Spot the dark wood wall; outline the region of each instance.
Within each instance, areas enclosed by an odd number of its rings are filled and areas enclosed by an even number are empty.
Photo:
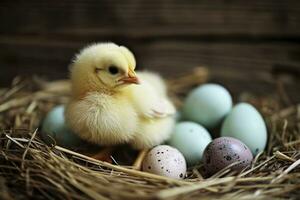
[[[288,76],[287,81],[289,89],[295,92],[300,88],[294,87],[295,81],[299,81],[300,59],[300,0],[256,0],[250,1],[224,0],[220,1],[202,0],[127,0],[45,0],[1,0],[0,5],[0,85],[7,85],[13,77],[19,74],[26,75],[36,74],[49,78],[67,78],[67,67],[72,57],[80,48],[89,43],[103,41],[112,41],[128,46],[136,55],[139,68],[154,69],[168,76],[186,71],[190,68],[201,65],[208,66],[212,72],[214,80],[229,86],[233,90],[239,90],[241,83],[246,84],[244,89],[255,90],[262,93],[274,85],[273,75],[284,74]],[[289,85],[291,79],[294,83]]]

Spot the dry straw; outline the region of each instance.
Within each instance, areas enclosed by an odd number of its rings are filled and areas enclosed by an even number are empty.
[[[0,125],[1,129],[0,140],[0,199],[95,199],[99,200],[112,199],[228,199],[300,199],[300,105],[291,105],[283,108],[273,97],[261,97],[249,96],[245,99],[255,105],[263,114],[267,121],[269,132],[268,146],[265,152],[256,156],[251,166],[238,174],[227,168],[210,178],[204,179],[201,174],[202,165],[189,170],[188,177],[183,180],[176,180],[134,170],[129,166],[112,164],[94,159],[81,152],[75,151],[58,146],[47,146],[39,138],[39,125],[43,117],[54,105],[64,103],[68,100],[69,88],[69,81],[46,82],[35,78],[31,80],[23,80],[17,77],[10,88],[0,88]],[[207,81],[208,73],[205,68],[196,68],[194,72],[176,79],[169,80],[170,89],[175,102],[180,107],[182,98],[194,86]]]

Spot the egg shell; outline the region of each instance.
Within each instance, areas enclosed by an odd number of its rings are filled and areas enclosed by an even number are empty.
[[[233,166],[231,169],[236,171],[240,171],[249,165],[250,165],[253,159],[253,155],[247,146],[240,141],[234,138],[228,137],[221,137],[213,140],[206,148],[204,152],[203,159],[204,167],[206,175],[211,175],[221,170],[231,164],[235,162],[239,162],[239,164]]]
[[[267,139],[267,130],[266,125],[262,117],[258,111],[251,105],[247,103],[241,103],[236,105],[228,115],[224,121],[222,125],[221,132],[221,136],[227,136],[236,138],[240,140],[248,146],[254,155],[255,155],[264,150],[266,145]]]
[[[143,161],[142,170],[151,173],[159,175],[173,178],[177,179],[181,179],[185,177],[186,171],[186,162],[182,154],[176,149],[170,146],[166,145],[159,145],[150,150],[146,156]]]
[[[183,106],[183,115],[185,119],[189,121],[193,121],[199,123],[207,128],[213,128],[217,126],[222,120],[230,110],[232,107],[232,99],[230,94],[223,86],[216,84],[205,84],[198,87],[190,92]]]
[[[201,161],[204,150],[206,147],[211,141],[212,140],[210,135],[208,131],[202,126],[196,123],[192,122],[181,122],[177,124],[176,124],[171,136],[170,141],[169,139],[168,144],[178,149],[184,156],[189,166],[193,166]]]
[[[50,112],[48,112],[42,124],[41,135],[42,139],[47,143],[54,143],[53,138],[58,146],[59,145],[66,147],[75,147],[84,142],[83,141],[82,139],[81,139],[67,127],[65,123],[64,112],[65,107],[62,105],[54,107]]]

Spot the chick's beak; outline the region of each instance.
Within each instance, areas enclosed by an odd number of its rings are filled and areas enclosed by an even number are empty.
[[[120,79],[120,81],[121,81],[126,84],[126,83],[129,84],[138,84],[140,83],[138,78],[137,77],[136,73],[132,70],[129,70],[128,74],[129,75],[125,77]]]

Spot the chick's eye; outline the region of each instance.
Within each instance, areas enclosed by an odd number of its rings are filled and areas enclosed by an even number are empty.
[[[115,66],[110,66],[108,69],[109,73],[113,75],[115,75],[119,73],[119,69]]]

